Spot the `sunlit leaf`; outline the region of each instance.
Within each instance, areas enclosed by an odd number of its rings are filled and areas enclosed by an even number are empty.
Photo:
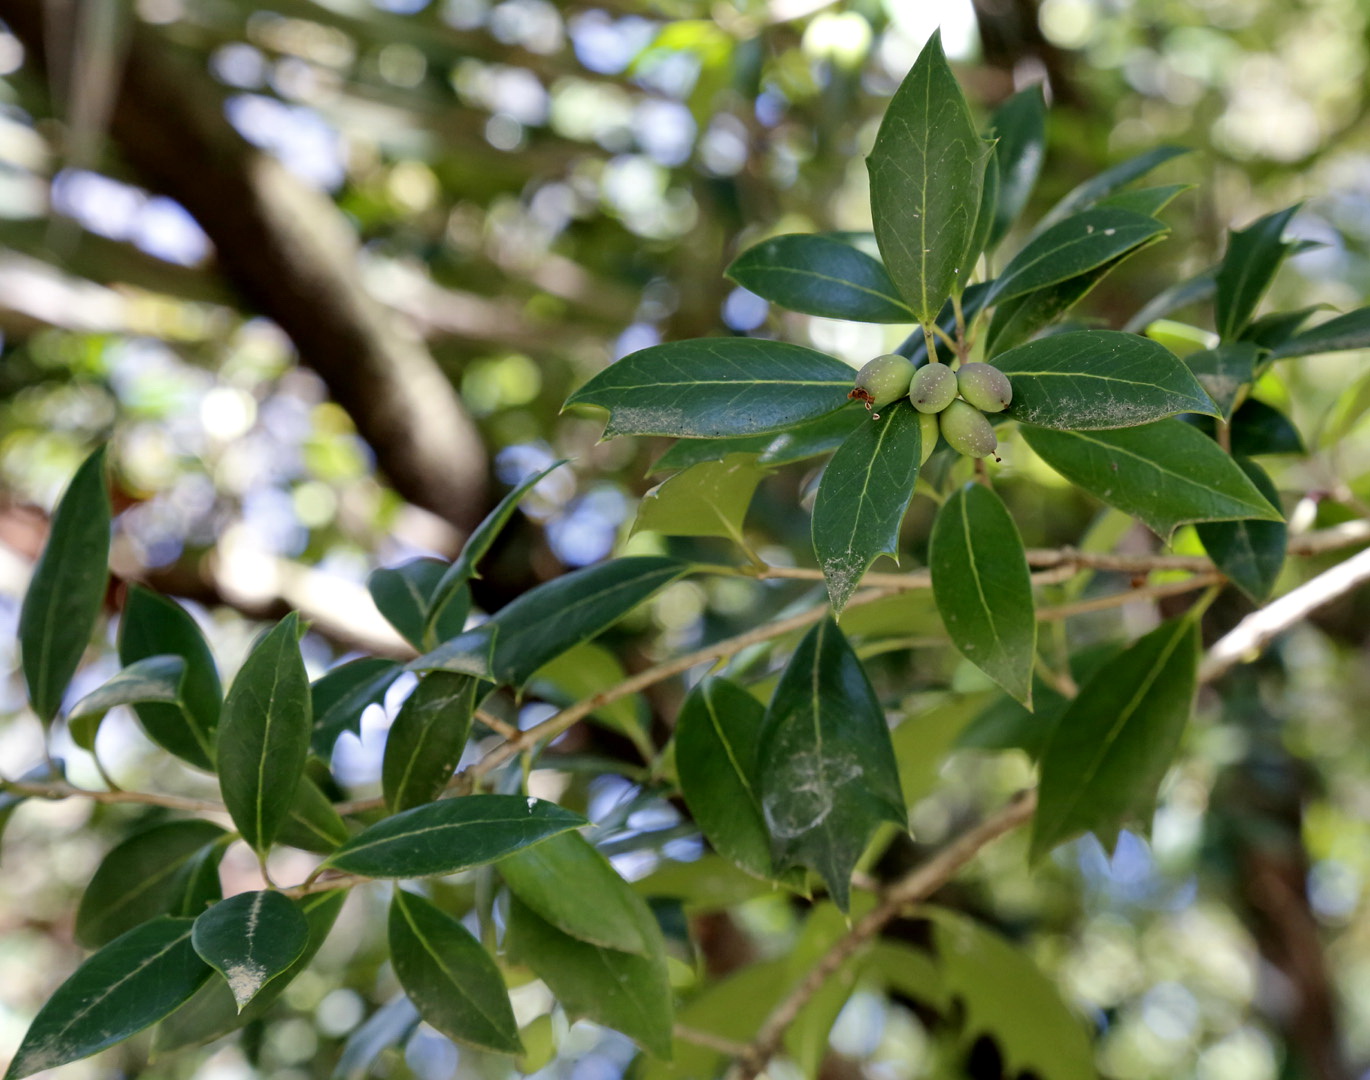
[[[731,454],[721,460],[697,464],[671,477],[645,494],[633,525],[633,532],[652,530],[673,536],[717,536],[743,544],[742,524],[756,489],[769,470],[756,464],[755,455]]]

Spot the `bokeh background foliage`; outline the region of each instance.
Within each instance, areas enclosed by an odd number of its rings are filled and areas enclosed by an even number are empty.
[[[265,7],[222,0],[0,2],[0,672],[0,765],[12,776],[42,756],[12,651],[19,598],[58,491],[97,440],[113,434],[117,574],[190,599],[230,674],[262,619],[298,607],[314,627],[303,643],[314,676],[353,649],[394,647],[361,586],[371,568],[455,547],[508,486],[564,456],[574,461],[539,485],[492,552],[475,599],[492,611],[537,582],[619,550],[709,553],[718,541],[627,537],[658,441],[598,442],[599,419],[558,410],[566,395],[612,358],[657,341],[724,332],[776,334],[858,362],[893,345],[881,328],[780,313],[721,274],[738,251],[774,233],[869,228],[863,159],[886,99],[936,25],[981,116],[1023,84],[1046,79],[1052,100],[1048,160],[1028,220],[1102,166],[1165,141],[1191,147],[1157,181],[1198,184],[1166,212],[1175,232],[1090,294],[1081,314],[1117,328],[1146,296],[1215,262],[1227,227],[1305,199],[1290,232],[1320,244],[1291,259],[1272,290],[1271,306],[1352,308],[1370,291],[1369,12],[1356,0],[1166,2],[1159,0],[567,2],[540,0],[283,0]],[[1029,878],[1020,839],[1006,841],[941,897],[1020,942],[1097,1028],[1100,1069],[1117,1078],[1354,1078],[1370,1059],[1370,956],[1364,900],[1368,855],[1364,594],[1329,608],[1201,704],[1148,842],[1125,833],[1112,860],[1090,840],[1067,846]],[[701,846],[679,809],[639,786],[632,732],[665,728],[679,695],[663,688],[568,736],[538,782],[583,799],[622,871],[680,893],[711,975],[804,950],[804,912],[788,899],[684,868]],[[146,1039],[65,1069],[64,1076],[330,1076],[348,1032],[366,1017],[404,1029],[382,954],[383,901],[357,893],[316,962],[245,1039],[146,1065]],[[81,955],[70,925],[77,895],[110,844],[156,812],[35,800],[11,815],[0,870],[0,1054],[14,1049],[33,1011]],[[908,640],[868,660],[886,708],[924,713],[895,734],[919,845],[932,845],[1029,776],[1022,754],[955,751],[937,776],[933,766],[991,695],[974,671]],[[1370,479],[1363,352],[1285,364],[1255,395],[1292,413],[1311,454],[1269,460],[1291,513],[1328,524],[1364,513]],[[798,585],[725,580],[675,583],[507,717],[528,724],[605,679],[785,609]],[[857,986],[835,1024],[824,1076],[955,1076],[937,1018]],[[1091,523],[1111,542],[1114,521],[1070,493],[1015,440],[1001,486],[1031,547],[1075,542]],[[809,472],[792,465],[765,478],[745,523],[748,541],[775,564],[807,559]],[[150,748],[131,720],[114,714],[100,731],[101,757],[126,787],[193,792],[201,781]],[[632,1054],[622,1038],[546,1019],[560,1046],[543,1077],[617,1077]],[[437,1080],[490,1067],[424,1028],[368,1065],[379,1075]],[[377,782],[379,749],[405,685],[398,685],[335,756],[340,779],[360,791]],[[1071,625],[1077,643],[1143,633],[1153,615],[1132,609]],[[843,621],[848,634],[888,640],[912,613],[870,611]],[[72,693],[80,695],[117,669],[114,621]],[[977,1077],[1003,1074],[1000,1047],[983,1039],[965,1066]],[[924,554],[930,515],[916,504],[904,529],[907,550]],[[547,1009],[534,987],[514,997],[523,1022]],[[99,784],[83,754],[70,752],[73,779]],[[253,872],[230,852],[225,875]]]

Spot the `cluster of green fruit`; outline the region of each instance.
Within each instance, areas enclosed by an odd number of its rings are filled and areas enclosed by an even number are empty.
[[[1007,377],[992,365],[980,362],[962,363],[957,369],[936,361],[917,367],[907,358],[898,354],[885,354],[872,359],[861,368],[848,398],[863,401],[868,409],[886,406],[907,394],[920,416],[923,462],[931,454],[939,434],[959,453],[976,459],[992,455],[997,447],[997,437],[984,412],[1002,412],[1012,401],[1012,387]]]

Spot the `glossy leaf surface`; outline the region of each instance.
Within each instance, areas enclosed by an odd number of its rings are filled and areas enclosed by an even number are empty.
[[[727,269],[727,276],[748,290],[793,311],[830,318],[879,323],[905,323],[914,321],[914,316],[880,262],[852,246],[829,236],[814,234],[787,234],[765,240],[742,253]]]
[[[1229,455],[1195,428],[1174,418],[1141,427],[1101,432],[1060,432],[1025,426],[1023,436],[1032,449],[1062,475],[1110,505],[1142,519],[1156,534],[1167,538],[1179,524],[1202,521],[1243,519],[1282,520],[1277,510],[1269,504]]]
[[[388,933],[391,959],[398,980],[423,1019],[442,1034],[461,1043],[497,1053],[516,1054],[522,1051],[517,1026],[501,972],[484,948],[461,923],[424,898],[397,888],[390,903]]]
[[[434,594],[449,568],[441,560],[418,557],[395,567],[383,567],[372,572],[367,581],[368,590],[378,610],[409,643],[421,652],[437,643],[428,641],[426,630],[429,624]],[[456,632],[460,632],[465,613],[461,610]]]
[[[1149,822],[1159,785],[1173,758],[1190,713],[1195,687],[1199,642],[1197,621],[1183,616],[1160,625],[1101,668],[1081,689],[1055,728],[1042,756],[1039,805],[1034,821],[1031,850],[1034,861],[1062,842],[1091,830],[1111,849],[1122,825],[1129,821]]]
[[[1111,331],[1086,330],[1052,335],[997,355],[993,363],[1010,378],[1014,395],[1006,415],[1027,424],[1064,430],[1091,430],[1133,427],[1187,411],[1215,415],[1216,408],[1190,370],[1169,351],[1157,343],[1138,336]]]
[[[1275,349],[1271,354],[1273,358],[1279,359],[1353,349],[1370,348],[1370,307],[1364,307],[1331,319],[1294,336]]]
[[[88,457],[75,474],[53,513],[46,543],[32,573],[20,611],[18,633],[22,670],[33,710],[45,724],[52,722],[60,708],[62,697],[89,643],[106,593],[111,523],[111,506],[105,473],[106,452],[103,445]]]
[[[289,813],[309,750],[312,724],[310,687],[298,643],[298,616],[293,612],[275,626],[252,650],[234,680],[227,697],[218,742],[219,781],[225,804],[244,840],[258,853],[266,852]]]
[[[488,624],[497,630],[492,668],[499,681],[516,687],[522,685],[541,667],[565,651],[599,634],[648,597],[689,571],[689,564],[671,558],[652,556],[620,558],[566,574],[528,591],[500,610]]]
[[[929,557],[935,601],[949,636],[963,655],[1021,702],[1031,705],[1031,679],[1035,655],[1036,625],[1030,576],[1021,537],[1005,505],[993,491],[977,483],[967,483],[949,497],[937,514],[930,543]]]
[[[874,828],[883,820],[905,825],[906,815],[885,715],[856,656],[833,620],[825,619],[805,635],[782,674],[767,711],[760,739],[758,782],[763,815],[772,839],[772,851],[777,871],[808,865],[823,877],[835,902],[846,911],[849,904],[850,875]]]
[[[1283,521],[1240,520],[1229,522],[1199,523],[1196,530],[1205,550],[1224,574],[1255,603],[1260,604],[1270,597],[1284,563],[1287,544],[1287,527]],[[1253,460],[1238,458],[1236,463],[1271,503],[1279,506],[1279,495],[1268,474]]]
[[[851,367],[821,352],[777,341],[743,338],[710,338],[655,345],[620,359],[595,376],[567,399],[567,405],[590,404],[610,410],[604,437],[633,434],[690,437],[742,436],[776,431],[833,412],[845,404],[856,374]]]
[[[216,904],[195,919],[191,942],[200,957],[222,975],[240,1011],[272,980],[285,972],[304,952],[309,942],[309,925],[295,902],[279,892],[264,890],[237,894]]]
[[[215,661],[195,619],[176,602],[135,584],[128,592],[120,622],[118,647],[120,662],[126,667],[157,655],[178,655],[186,665],[180,689],[180,705],[151,702],[135,705],[134,711],[143,729],[154,742],[198,768],[213,769],[216,733],[222,709],[223,690]]]
[[[872,213],[876,236],[887,270],[919,322],[930,324],[952,292],[960,292],[970,278],[968,255],[977,216],[986,148],[975,128],[961,90],[946,61],[939,32],[934,32],[888,105],[868,162]]]
[[[52,995],[31,1024],[6,1073],[6,1080],[15,1080],[89,1056],[126,1039],[159,1020],[192,996],[212,972],[198,957],[191,944],[192,920],[162,916],[127,932],[87,959]]]
[[[1217,330],[1223,341],[1234,341],[1246,326],[1283,260],[1293,246],[1282,240],[1283,231],[1299,208],[1298,204],[1264,216],[1243,230],[1231,232],[1227,251],[1215,275]]]
[[[902,400],[879,411],[879,417],[857,427],[838,450],[824,472],[812,512],[812,539],[834,611],[840,612],[873,561],[881,554],[897,555],[900,526],[913,494],[920,466],[921,442],[919,414],[909,402]]]
[[[99,725],[107,711],[118,706],[146,703],[180,704],[180,690],[185,668],[185,661],[177,656],[154,656],[127,666],[100,687],[85,696],[72,707],[67,717],[72,736],[77,745],[89,751],[93,749]]]
[[[429,802],[438,796],[456,769],[470,732],[477,691],[482,684],[471,676],[435,671],[423,676],[400,710],[388,733],[382,765],[382,787],[387,806],[393,811],[405,810]]]
[[[329,757],[338,737],[346,730],[359,735],[362,715],[368,705],[382,703],[386,692],[403,670],[398,663],[378,657],[364,657],[334,667],[312,683],[310,689],[312,718],[311,747],[313,752],[325,758]]]
[[[329,854],[349,838],[351,833],[330,800],[307,773],[301,778],[289,813],[277,837],[278,842],[321,854]]]
[[[497,860],[529,845],[585,824],[585,819],[548,801],[509,795],[470,795],[422,805],[382,820],[350,840],[328,859],[327,864],[345,871],[378,878],[408,878],[446,874]]]

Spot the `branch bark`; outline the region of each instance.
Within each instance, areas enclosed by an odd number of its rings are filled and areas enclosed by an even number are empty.
[[[376,453],[379,467],[400,494],[469,532],[485,510],[487,467],[483,442],[453,388],[413,330],[369,295],[360,279],[357,239],[329,197],[306,186],[273,158],[250,146],[225,119],[222,93],[204,72],[165,46],[154,29],[140,25],[135,28],[127,65],[111,114],[110,132],[123,155],[151,187],[178,200],[196,219],[214,243],[222,270],[243,296],[278,323],[296,345],[302,362],[316,370]],[[42,0],[0,0],[0,16],[34,58],[69,55],[68,27],[45,25]]]

